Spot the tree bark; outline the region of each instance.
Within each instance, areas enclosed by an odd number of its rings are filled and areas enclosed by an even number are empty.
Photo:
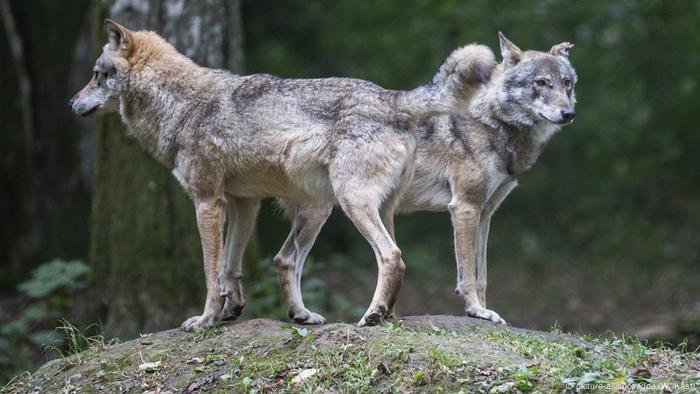
[[[125,135],[123,125],[115,115],[98,121],[95,143],[95,158],[92,219],[91,264],[93,268],[93,289],[99,298],[101,309],[96,311],[104,323],[105,331],[112,335],[122,335],[176,326],[186,317],[200,312],[205,293],[202,265],[202,254],[194,217],[193,205],[167,170],[146,154],[134,140]],[[109,17],[132,29],[147,29],[156,31],[183,53],[201,65],[241,72],[243,63],[239,0],[211,0],[199,1],[173,0],[117,0],[97,3],[95,19],[96,48],[99,52],[106,39],[102,26],[104,18]]]
[[[18,81],[23,136],[24,170],[28,181],[20,204],[23,212],[23,218],[27,223],[24,229],[20,229],[19,234],[15,235],[16,242],[10,254],[12,260],[25,260],[37,246],[40,237],[37,218],[37,198],[34,167],[35,149],[35,119],[32,80],[25,53],[25,43],[19,30],[13,8],[9,0],[0,0],[0,14],[8,42]]]

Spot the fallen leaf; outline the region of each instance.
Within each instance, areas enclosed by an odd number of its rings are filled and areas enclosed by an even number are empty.
[[[305,337],[308,335],[308,330],[307,328],[295,327],[293,325],[292,329],[292,333],[294,336]]]
[[[385,374],[386,375],[391,375],[392,372],[391,371],[388,366],[384,363],[379,363],[377,366],[377,370],[381,373]]]
[[[631,372],[632,376],[638,376],[646,378],[650,378],[652,375],[651,371],[649,369],[645,368],[636,368]]]
[[[139,364],[139,369],[148,373],[152,373],[156,371],[160,366],[161,365],[160,360],[156,362],[144,363],[140,365]]]
[[[299,372],[291,381],[294,384],[298,384],[314,375],[318,372],[317,369],[313,368],[311,369],[306,369]]]
[[[204,361],[205,360],[201,357],[194,357],[186,361],[187,364],[202,364]]]
[[[194,392],[211,384],[216,380],[216,376],[210,376],[199,379],[191,384],[187,387],[187,392]]]

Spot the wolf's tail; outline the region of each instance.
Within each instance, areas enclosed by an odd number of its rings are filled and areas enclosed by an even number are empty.
[[[425,116],[434,114],[460,112],[465,108],[472,97],[481,86],[489,81],[491,74],[497,63],[494,55],[490,48],[484,45],[470,44],[455,50],[445,59],[432,81],[413,90],[402,93],[399,97],[399,103],[405,109],[419,116]]]

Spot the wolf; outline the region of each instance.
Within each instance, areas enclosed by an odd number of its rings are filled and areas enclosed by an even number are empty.
[[[375,325],[391,310],[402,282],[405,267],[400,251],[381,219],[380,210],[391,210],[409,180],[415,156],[417,120],[424,115],[455,112],[469,100],[497,64],[489,47],[469,44],[448,56],[431,82],[409,91],[386,90],[371,82],[351,78],[285,79],[266,74],[242,76],[198,66],[152,31],[132,31],[115,21],[105,20],[108,40],[95,64],[91,81],[69,101],[69,107],[80,116],[118,111],[129,132],[155,159],[170,169],[194,204],[202,247],[207,293],[203,313],[183,321],[184,330],[211,326],[225,319],[236,319],[245,305],[241,279],[241,259],[252,232],[261,198],[282,198],[290,212],[303,211],[300,206],[315,209],[307,220],[318,221],[338,203],[374,250],[379,271],[374,297],[359,325]],[[290,259],[275,258],[285,298],[297,291],[286,281],[293,272],[293,260],[307,251],[288,246]],[[321,324],[326,319],[299,304],[290,304],[289,315],[296,323]],[[293,230],[296,237],[310,237],[307,232]],[[228,216],[227,232],[222,228]]]
[[[551,137],[574,120],[576,99],[574,89],[578,77],[569,60],[569,52],[574,44],[565,42],[555,45],[547,52],[522,50],[499,32],[502,62],[495,68],[488,84],[482,87],[461,113],[429,116],[418,121],[417,155],[412,178],[397,207],[398,214],[418,211],[449,211],[452,220],[457,271],[457,284],[455,292],[464,298],[466,315],[504,324],[505,320],[494,311],[486,308],[487,269],[486,249],[491,217],[506,197],[516,187],[518,175],[532,167]],[[293,229],[279,255],[291,257],[291,244],[302,250],[309,250],[314,239],[307,234],[317,234],[323,224],[321,213],[311,208],[303,207],[298,209],[293,221]],[[390,234],[394,237],[393,211],[385,209],[383,219]],[[297,259],[297,267],[303,266],[303,262]],[[300,277],[301,272],[299,267],[295,276]]]

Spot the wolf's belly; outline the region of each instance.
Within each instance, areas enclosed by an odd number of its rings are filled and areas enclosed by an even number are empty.
[[[283,170],[277,169],[264,169],[228,175],[225,180],[225,187],[226,193],[237,197],[258,198],[282,198],[290,201],[302,203],[330,201],[334,201],[335,199],[327,172],[323,167],[307,168],[304,172],[291,174]]]
[[[447,207],[452,198],[452,194],[447,180],[431,179],[416,177],[411,183],[403,196],[399,205],[398,211],[402,213],[408,213],[418,211],[432,211],[439,212],[447,210]]]

